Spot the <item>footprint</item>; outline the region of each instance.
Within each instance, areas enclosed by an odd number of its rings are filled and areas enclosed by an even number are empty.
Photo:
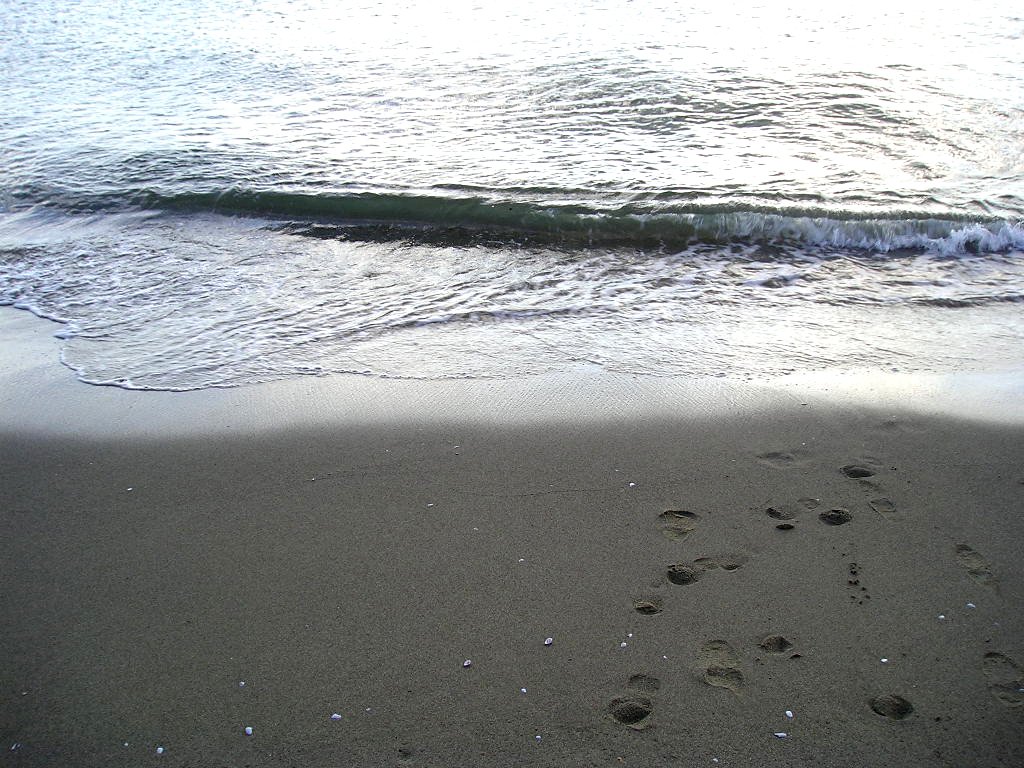
[[[879,515],[888,520],[893,520],[896,515],[896,508],[893,502],[885,496],[869,500],[869,504]]]
[[[702,646],[698,655],[698,669],[704,682],[710,686],[725,688],[735,693],[744,685],[745,679],[741,666],[740,657],[730,644],[721,640],[711,640]]]
[[[747,562],[748,558],[744,555],[734,553],[715,556],[698,558],[692,563],[696,566],[706,571],[716,569],[720,569],[731,572],[739,569]]]
[[[697,528],[695,522],[700,517],[695,513],[683,510],[668,510],[659,515],[659,526],[662,534],[667,538],[674,541],[681,541]]]
[[[864,600],[870,600],[870,596],[867,592],[867,587],[861,584],[859,567],[856,562],[850,562],[848,568],[847,588],[852,592],[851,599],[859,604],[863,604]]]
[[[997,581],[991,570],[988,561],[979,553],[966,544],[961,543],[956,545],[955,549],[957,562],[964,568],[973,579],[986,586],[995,586]]]
[[[757,455],[758,460],[767,465],[779,469],[787,469],[801,466],[807,463],[808,459],[808,452],[797,449],[792,451],[777,451],[762,453]]]
[[[779,635],[769,635],[760,640],[759,647],[771,653],[783,653],[790,650],[794,647],[792,642],[783,636]]]
[[[679,585],[687,585],[692,584],[700,580],[704,573],[703,569],[689,564],[682,563],[679,563],[668,566],[666,575],[669,581],[674,584]]]
[[[652,595],[647,595],[635,599],[633,604],[636,611],[644,615],[655,615],[661,613],[663,609],[663,601],[661,597]]]
[[[869,701],[870,708],[876,713],[880,715],[891,719],[900,720],[904,719],[913,713],[914,709],[911,703],[901,696],[894,694],[885,694],[874,698]]]
[[[841,508],[835,508],[819,514],[819,519],[828,525],[837,526],[843,525],[851,521],[852,516],[848,510]]]
[[[985,653],[983,664],[983,670],[991,693],[1003,704],[1010,707],[1020,707],[1024,702],[1024,673],[1018,665],[1010,658],[1002,653],[994,652]]]
[[[641,673],[637,674],[631,675],[627,682],[627,688],[639,691],[643,693],[653,693],[660,689],[662,683],[658,678]]]
[[[841,472],[848,477],[854,479],[861,479],[871,477],[875,475],[876,471],[872,468],[863,464],[851,464],[841,467]]]
[[[791,506],[787,505],[778,507],[769,507],[765,510],[765,514],[770,518],[781,522],[774,527],[779,530],[786,531],[793,530],[795,526],[793,522],[787,522],[795,519],[795,513]]]
[[[784,522],[794,520],[798,514],[816,509],[820,504],[820,499],[809,497],[802,497],[794,504],[785,504],[769,507],[765,509],[765,514],[772,519]]]
[[[406,746],[401,746],[397,748],[399,764],[408,764],[413,762],[416,753],[413,748]]]
[[[782,506],[778,507],[769,507],[765,510],[765,514],[772,519],[782,521],[794,519],[795,515],[794,511],[787,506]]]
[[[653,710],[652,702],[648,697],[639,695],[626,695],[613,698],[608,707],[608,712],[617,722],[637,730],[644,728],[649,724],[648,720]]]
[[[679,585],[687,585],[692,584],[700,580],[706,572],[719,569],[729,572],[737,570],[743,566],[748,560],[747,556],[735,553],[698,558],[690,563],[678,563],[668,566],[666,573],[667,578],[671,583]]]

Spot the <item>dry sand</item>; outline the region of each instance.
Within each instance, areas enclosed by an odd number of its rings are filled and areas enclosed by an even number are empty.
[[[329,380],[210,393],[135,393],[87,387],[53,362],[49,328],[4,313],[8,371],[3,380],[0,452],[0,744],[3,764],[22,766],[703,766],[1018,766],[1024,764],[1024,632],[1021,544],[1024,539],[1024,429],[901,407],[796,395],[768,397],[754,385],[665,392],[658,385],[580,374],[572,387],[552,390],[541,381],[514,385]]]

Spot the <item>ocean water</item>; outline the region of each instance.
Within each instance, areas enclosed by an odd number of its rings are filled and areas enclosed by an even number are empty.
[[[508,377],[589,367],[646,375],[758,378],[817,371],[1024,371],[1024,13],[1017,3],[745,3],[600,0],[447,3],[308,0],[185,0],[76,3],[0,0],[0,301],[62,322],[63,360],[85,382],[135,388],[196,389],[332,372],[399,377]]]

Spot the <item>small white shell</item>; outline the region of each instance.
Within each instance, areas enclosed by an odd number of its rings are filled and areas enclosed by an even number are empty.
[[[792,719],[794,716],[793,712],[790,710],[786,710],[784,715],[788,718]]]
[[[244,729],[245,734],[249,736],[253,735],[253,728],[250,726],[246,726]]]
[[[788,734],[785,732],[775,732],[773,735],[777,738],[782,739],[787,738]]]
[[[162,754],[164,752],[164,748],[162,746],[158,746],[156,749],[156,753],[158,754]]]
[[[331,720],[338,720],[342,719],[342,715],[338,713],[333,713],[330,717]]]
[[[471,667],[472,663],[471,659],[466,659],[463,663],[462,667],[467,668]]]
[[[544,641],[544,646],[549,646],[553,644],[553,638],[551,637],[547,637]]]

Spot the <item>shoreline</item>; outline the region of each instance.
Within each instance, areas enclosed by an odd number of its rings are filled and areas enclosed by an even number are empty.
[[[0,377],[0,431],[73,436],[142,437],[179,437],[198,434],[229,434],[381,423],[480,424],[608,423],[618,421],[673,418],[698,420],[789,411],[846,409],[902,412],[1024,427],[1024,374],[1014,371],[949,374],[858,372],[812,372],[755,382],[713,378],[684,379],[611,373],[587,365],[573,371],[515,379],[388,379],[351,374],[281,380],[237,387],[186,391],[137,390],[83,384],[59,360],[60,340],[53,336],[54,322],[14,308],[0,306],[0,333],[5,339]]]
[[[574,384],[369,382],[289,382],[231,391],[156,394],[83,386],[43,352],[49,341],[9,337],[0,464],[3,541],[0,646],[0,743],[17,765],[337,765],[475,766],[480,765],[1013,765],[1024,762],[1024,611],[1019,542],[1024,540],[1024,427],[941,414],[940,399],[897,408],[854,398],[718,383],[714,392],[578,375]],[[837,526],[829,511],[842,508],[852,519]],[[904,697],[914,709],[905,713],[890,695]]]

